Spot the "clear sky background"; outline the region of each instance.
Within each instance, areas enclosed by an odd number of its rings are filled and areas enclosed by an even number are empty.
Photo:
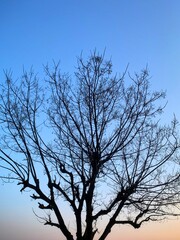
[[[53,60],[57,61],[61,60],[61,69],[66,72],[68,71],[72,73],[76,64],[76,57],[83,51],[84,56],[88,56],[91,51],[96,49],[101,52],[106,48],[106,56],[111,57],[114,64],[114,68],[116,72],[122,72],[128,63],[130,73],[137,72],[144,68],[147,64],[152,76],[151,83],[153,89],[160,90],[162,89],[167,90],[167,96],[168,104],[165,110],[163,121],[169,122],[175,112],[178,119],[180,120],[180,0],[28,0],[0,0],[0,82],[4,81],[3,70],[11,69],[16,79],[22,71],[22,68],[29,69],[32,65],[36,71],[42,74],[42,65]],[[0,183],[0,240],[54,240],[63,239],[56,228],[45,227],[39,223],[33,213],[32,208],[36,209],[36,204],[28,198],[29,192],[21,194],[18,187],[14,184],[4,185]],[[180,220],[157,223],[151,223],[144,225],[140,230],[135,230],[129,227],[116,227],[107,240],[180,240]]]

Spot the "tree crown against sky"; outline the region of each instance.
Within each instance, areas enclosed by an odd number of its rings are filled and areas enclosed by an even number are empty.
[[[1,140],[0,153],[1,178],[5,180],[15,180],[21,187],[21,192],[28,189],[32,190],[31,198],[37,201],[39,208],[46,212],[46,216],[44,214],[38,216],[45,224],[59,228],[67,240],[91,240],[95,238],[102,240],[106,238],[116,224],[127,224],[139,229],[142,223],[149,221],[157,221],[169,216],[176,216],[180,214],[178,208],[180,202],[179,185],[180,178],[179,169],[179,137],[177,131],[178,123],[175,118],[168,127],[160,125],[159,119],[164,107],[158,105],[158,101],[165,97],[165,92],[151,92],[149,84],[149,74],[147,69],[133,76],[128,75],[127,71],[121,76],[113,74],[111,60],[106,61],[103,55],[93,52],[88,59],[78,58],[77,66],[75,71],[74,78],[68,74],[61,74],[59,64],[54,64],[52,69],[45,65],[46,80],[42,83],[32,71],[23,73],[21,79],[14,83],[11,74],[6,73],[6,83],[1,86],[0,105]],[[72,211],[70,217],[72,221],[66,217],[63,205]],[[127,74],[130,80],[126,83]]]

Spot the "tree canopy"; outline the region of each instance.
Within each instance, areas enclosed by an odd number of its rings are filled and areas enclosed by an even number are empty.
[[[62,73],[58,64],[54,64],[53,67],[45,66],[45,80],[39,80],[37,75],[32,71],[23,73],[20,79],[14,81],[11,73],[5,72],[6,82],[1,86],[0,101],[0,124],[1,128],[0,157],[0,164],[1,178],[5,181],[15,180],[21,187],[21,192],[29,188],[32,193],[31,198],[38,202],[38,207],[46,212],[46,217],[38,216],[45,224],[59,228],[67,240],[91,240],[95,239],[104,240],[116,224],[127,224],[138,229],[144,222],[161,220],[169,216],[180,216],[179,208],[180,200],[180,169],[179,150],[180,146],[177,121],[175,117],[169,125],[160,124],[160,116],[164,108],[161,101],[165,97],[165,93],[161,91],[151,91],[148,69],[132,76],[126,70],[122,75],[114,74],[111,60],[106,61],[104,55],[93,52],[88,59],[78,58],[77,66],[73,75]],[[63,210],[64,205],[72,211],[72,220],[70,227]]]

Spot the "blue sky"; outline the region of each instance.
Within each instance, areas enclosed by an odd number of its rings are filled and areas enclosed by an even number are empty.
[[[129,62],[129,70],[131,73],[138,72],[147,65],[152,76],[151,83],[153,89],[158,90],[162,89],[167,90],[167,96],[168,104],[166,108],[163,121],[169,121],[175,111],[179,120],[180,118],[180,42],[180,0],[90,0],[16,0],[0,0],[0,82],[3,82],[3,70],[12,69],[15,79],[19,76],[23,68],[29,69],[32,65],[42,78],[43,71],[42,66],[48,62],[51,63],[53,59],[61,62],[61,70],[72,73],[76,64],[76,57],[82,53],[85,57],[96,48],[100,53],[106,49],[106,57],[112,57],[115,72],[122,72]],[[37,240],[54,240],[59,239],[56,231],[43,226],[37,222],[36,218],[32,212],[32,207],[36,205],[27,197],[28,193],[22,195],[18,191],[19,188],[14,185],[0,185],[0,194],[1,198],[0,211],[0,231],[4,240],[28,240],[32,239]],[[169,238],[167,234],[163,237],[151,229],[155,229],[155,225],[145,226],[144,230],[140,230],[137,239],[148,239],[149,235],[151,240],[178,240],[180,236],[180,232],[176,227],[177,221],[172,227],[172,233],[177,230],[176,236]],[[131,240],[135,238],[134,231],[131,236],[125,231],[127,235],[124,236],[124,240]],[[159,227],[159,232],[171,225],[164,222]],[[120,239],[113,232],[111,240]],[[26,231],[19,233],[22,225]],[[7,226],[11,226],[11,234]],[[150,228],[150,234],[146,231]],[[149,234],[145,237],[145,232]]]

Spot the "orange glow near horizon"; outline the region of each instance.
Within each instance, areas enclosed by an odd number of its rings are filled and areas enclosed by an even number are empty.
[[[133,229],[132,227],[126,226],[119,226],[115,227],[111,234],[107,237],[107,240],[157,240],[179,240],[180,238],[180,220],[165,220],[167,221],[159,222],[147,223],[141,226],[141,228],[137,229]]]

